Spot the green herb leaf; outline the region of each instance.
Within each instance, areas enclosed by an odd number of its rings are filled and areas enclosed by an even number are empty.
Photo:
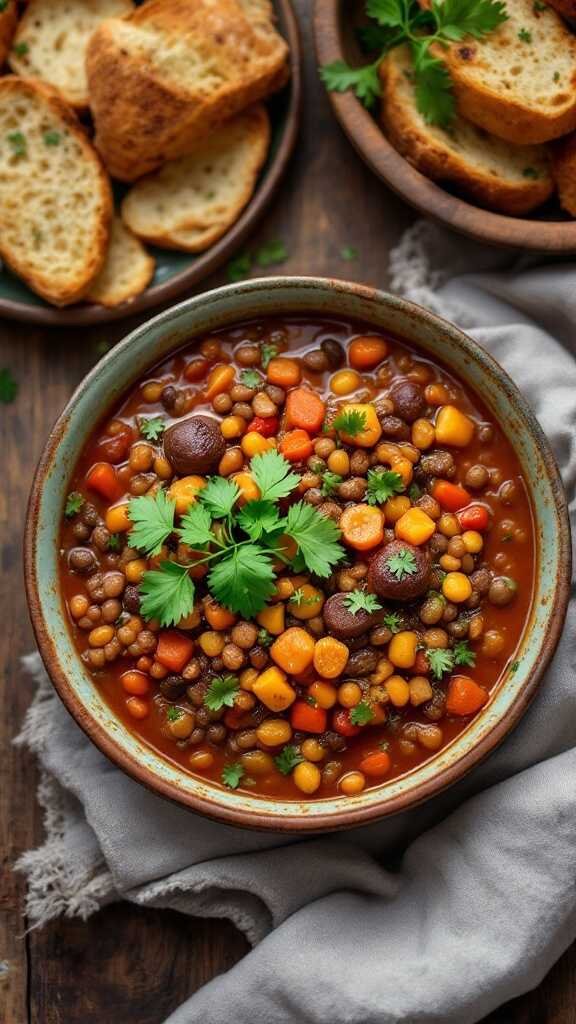
[[[406,576],[410,576],[417,572],[417,566],[414,554],[406,548],[399,550],[397,554],[391,556],[387,559],[386,563],[392,574],[398,581],[403,580]]]
[[[212,679],[204,696],[204,703],[207,708],[212,711],[217,711],[225,706],[230,708],[234,706],[235,698],[240,688],[240,683],[238,677],[231,675],[219,676]]]
[[[276,506],[271,501],[256,500],[247,503],[238,514],[237,522],[241,529],[250,536],[252,540],[256,541],[260,539],[264,533],[268,534],[274,531],[278,526],[280,519]]]
[[[84,503],[84,498],[79,492],[73,491],[68,494],[65,505],[65,511],[64,513],[66,518],[71,518],[79,512]]]
[[[52,130],[44,133],[43,137],[45,145],[51,147],[59,145],[62,137],[60,133],[56,131]]]
[[[350,710],[350,720],[353,725],[362,726],[367,725],[374,717],[374,712],[370,705],[366,701],[361,701]]]
[[[206,485],[199,493],[198,500],[210,513],[213,518],[222,519],[229,517],[240,495],[239,489],[236,483],[229,479],[218,476],[209,478]]]
[[[252,265],[252,260],[250,254],[245,252],[230,260],[227,266],[227,276],[229,281],[233,283],[240,281],[247,277],[250,273]]]
[[[412,503],[415,504],[422,495],[422,491],[418,484],[412,483],[408,491],[408,495]]]
[[[347,594],[343,602],[348,609],[355,615],[360,611],[365,611],[371,613],[379,611],[382,607],[376,596],[360,589],[357,589]]]
[[[322,475],[321,492],[323,496],[327,497],[332,495],[343,481],[343,477],[328,470],[326,470]]]
[[[436,680],[440,680],[444,674],[451,671],[453,667],[453,653],[448,649],[435,648],[437,649],[426,649],[426,655],[431,672]]]
[[[521,28],[518,33],[518,39],[523,42],[530,44],[532,41],[532,33],[528,30],[524,28]]]
[[[509,674],[512,675],[517,671],[520,666],[520,662],[521,661],[517,660],[510,665],[509,670]]]
[[[211,528],[212,522],[210,511],[200,503],[197,502],[190,506],[188,510],[182,518],[180,528],[176,531],[182,542],[189,545],[193,548],[200,548],[213,542],[215,538]]]
[[[469,646],[468,642],[464,640],[455,643],[452,651],[454,664],[458,666],[463,666],[474,667],[476,662],[476,654]]]
[[[297,607],[304,607],[317,604],[318,600],[317,596],[306,597],[303,588],[300,587],[295,591],[289,599],[289,604],[293,604]]]
[[[12,48],[14,53],[18,56],[22,56],[26,55],[29,51],[29,44],[24,41],[14,44]]]
[[[320,75],[329,91],[345,92],[349,89],[353,89],[355,94],[368,109],[372,109],[381,93],[381,87],[378,72],[380,58],[373,63],[357,69],[352,68],[340,59],[321,68]]]
[[[251,473],[260,491],[261,499],[267,501],[274,501],[288,496],[300,483],[300,476],[292,471],[290,463],[277,451],[271,449],[253,457],[250,464]]]
[[[274,762],[279,771],[286,776],[290,774],[297,764],[302,763],[305,759],[298,748],[292,745],[285,745],[282,749],[279,755],[274,758]]]
[[[343,246],[340,250],[340,257],[345,261],[355,261],[358,257],[358,250],[351,246]]]
[[[156,441],[161,437],[165,430],[166,424],[165,420],[161,417],[155,417],[151,418],[141,418],[138,420],[139,432],[144,438],[150,441]]]
[[[261,344],[260,348],[261,354],[261,363],[262,369],[266,371],[271,360],[275,358],[279,352],[278,346],[272,343],[265,343],[267,342]]]
[[[18,384],[9,368],[4,367],[0,369],[0,403],[8,404],[14,401],[18,391]]]
[[[382,620],[382,624],[384,625],[394,634],[400,631],[403,627],[403,622],[399,613],[393,612],[385,615]]]
[[[327,577],[331,574],[333,567],[345,557],[346,553],[339,541],[341,532],[334,522],[321,514],[312,506],[301,501],[291,506],[282,525],[286,534],[295,540],[308,570],[320,577]]]
[[[275,591],[274,574],[272,568],[270,555],[254,544],[247,544],[228,550],[211,570],[208,579],[209,588],[216,600],[230,610],[239,613],[248,618],[260,612]]]
[[[460,41],[467,35],[471,35],[477,39],[483,38],[508,19],[505,3],[498,0],[432,0],[432,13],[436,23],[436,32],[440,37],[450,41]]]
[[[265,648],[271,646],[275,639],[265,628],[261,628],[258,633],[257,642],[258,645]]]
[[[171,705],[166,708],[166,718],[169,722],[173,722],[179,720],[182,716],[183,712],[181,708]]]
[[[430,54],[427,40],[415,40],[412,44],[414,67],[414,80],[416,104],[425,121],[442,127],[447,127],[455,116],[456,108],[451,78],[443,62]]]
[[[279,240],[273,240],[262,245],[256,252],[256,261],[259,266],[264,267],[271,265],[278,264],[286,261],[288,257],[288,252],[283,242]]]
[[[264,383],[264,381],[260,374],[256,370],[246,369],[240,374],[240,380],[243,385],[248,388],[260,388]]]
[[[27,141],[22,132],[17,131],[8,134],[6,138],[10,145],[15,156],[19,157],[27,155]]]
[[[406,21],[407,5],[401,0],[366,0],[365,10],[367,15],[375,20],[380,26],[389,27],[403,27]]]
[[[117,533],[110,535],[108,542],[108,551],[119,551],[121,544],[121,535]]]
[[[160,490],[153,496],[145,496],[133,498],[128,503],[128,517],[134,525],[130,535],[131,546],[143,551],[148,555],[155,555],[159,553],[163,544],[174,530],[175,503],[168,499],[164,491]]]
[[[238,762],[225,764],[222,770],[221,777],[223,783],[230,788],[235,789],[238,787],[244,775],[244,767]]]
[[[367,485],[366,500],[368,504],[373,505],[383,504],[391,497],[404,491],[404,485],[401,475],[393,471],[385,471],[370,469],[367,475]]]
[[[332,428],[347,436],[354,437],[366,430],[367,424],[366,414],[357,410],[348,410],[340,413],[336,416],[331,425]]]
[[[194,586],[186,568],[172,562],[166,561],[161,563],[159,569],[145,572],[139,587],[141,602],[141,612],[146,620],[157,619],[162,626],[176,625],[180,620],[192,612],[194,605]]]

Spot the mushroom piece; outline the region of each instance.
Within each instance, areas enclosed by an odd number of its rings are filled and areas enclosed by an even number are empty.
[[[367,632],[378,620],[378,612],[369,612],[362,609],[354,613],[347,605],[346,600],[350,595],[344,592],[340,592],[331,596],[326,602],[322,611],[325,625],[328,632],[338,638],[345,640],[357,638]]]
[[[164,432],[164,452],[176,473],[183,475],[208,472],[217,466],[225,451],[226,446],[218,422],[209,416],[197,415],[177,422]]]
[[[372,559],[369,566],[368,579],[369,589],[387,600],[402,601],[411,601],[428,589],[431,566],[431,557],[427,548],[417,547],[404,541],[394,540],[379,551]],[[402,572],[402,560],[407,568]],[[406,553],[413,556],[407,560]]]

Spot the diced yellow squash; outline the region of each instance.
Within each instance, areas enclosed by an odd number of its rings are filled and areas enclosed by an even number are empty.
[[[440,445],[444,444],[456,447],[465,447],[471,442],[475,428],[474,422],[457,408],[451,405],[444,405],[438,412],[435,425],[436,441]]]
[[[288,708],[294,701],[296,697],[296,692],[289,684],[285,673],[274,665],[264,671],[252,685],[252,691],[261,702],[274,712],[279,712]]]
[[[344,432],[340,431],[340,437],[345,443],[352,444],[358,447],[371,447],[378,442],[382,434],[382,430],[374,405],[366,403],[350,403],[344,405],[339,411],[339,415],[355,412],[365,417],[365,429],[353,436],[346,435]]]
[[[278,636],[285,631],[285,607],[283,603],[279,603],[272,606],[265,607],[256,617],[258,624],[268,631],[272,636]]]
[[[195,503],[196,497],[200,490],[206,486],[206,482],[205,478],[195,475],[191,475],[179,479],[173,482],[167,492],[169,498],[175,502],[177,515],[184,515],[188,510],[191,505]]]
[[[400,518],[395,525],[395,534],[397,538],[415,546],[419,546],[426,543],[435,531],[435,522],[421,509],[417,507],[410,507]]]

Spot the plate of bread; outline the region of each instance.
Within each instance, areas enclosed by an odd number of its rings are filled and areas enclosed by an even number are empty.
[[[315,0],[315,36],[320,71],[339,122],[363,158],[383,181],[420,211],[482,242],[540,251],[576,252],[576,0],[360,0],[356,3]]]
[[[191,289],[230,257],[249,234],[277,189],[296,140],[300,99],[300,57],[297,24],[288,0],[31,0],[0,0],[0,300],[0,315],[49,324],[86,324],[115,319],[164,303]]]

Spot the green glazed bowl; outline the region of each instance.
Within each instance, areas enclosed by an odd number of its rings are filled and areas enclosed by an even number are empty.
[[[533,414],[510,378],[482,348],[451,324],[406,300],[362,286],[335,280],[276,277],[230,285],[187,300],[140,326],[100,361],[79,386],[52,431],[37,470],[31,494],[25,540],[25,566],[28,601],[40,652],[58,693],[77,722],[104,753],[124,771],[159,794],[216,819],[237,825],[293,832],[317,831],[350,827],[403,810],[425,800],[462,777],[503,739],[518,721],[532,699],[561,634],[569,593],[570,567],[570,537],[565,496],[552,452]],[[446,364],[481,398],[512,441],[526,479],[536,517],[537,564],[534,600],[529,620],[516,654],[517,671],[505,673],[485,708],[449,746],[405,775],[355,796],[292,802],[260,797],[230,790],[189,775],[131,734],[109,709],[72,643],[58,585],[59,526],[71,472],[89,435],[106,412],[150,368],[192,338],[259,316],[307,313],[357,319],[400,336]]]

